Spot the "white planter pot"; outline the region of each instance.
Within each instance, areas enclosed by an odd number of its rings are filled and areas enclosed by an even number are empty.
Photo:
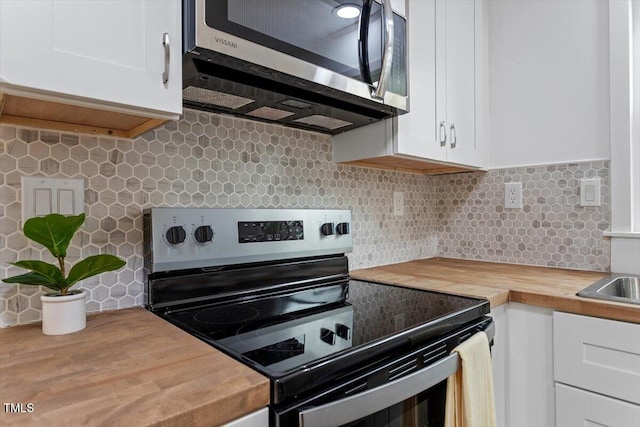
[[[53,296],[53,294],[48,294],[41,296],[42,306],[42,330],[45,335],[59,335],[72,333],[86,328],[86,291],[74,291],[70,294],[65,296]]]

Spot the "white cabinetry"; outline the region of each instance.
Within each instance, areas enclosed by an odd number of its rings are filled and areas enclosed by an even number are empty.
[[[554,367],[556,386],[556,426],[589,425],[618,426],[640,426],[640,325],[571,314],[554,312]]]
[[[3,123],[46,126],[45,122],[81,124],[80,130],[88,131],[92,128],[108,128],[113,121],[113,129],[141,126],[148,118],[157,119],[153,124],[170,119],[177,119],[182,111],[181,34],[181,5],[179,0],[89,1],[66,1],[60,0],[16,1],[2,0],[0,4],[0,94],[4,94],[4,109],[0,109]],[[96,114],[95,110],[110,112],[115,119],[109,122],[107,113]],[[92,115],[82,108],[91,109]],[[66,107],[60,111],[60,103]]]
[[[481,86],[475,79],[481,75],[479,67],[482,61],[475,55],[482,50],[475,47],[482,39],[480,35],[482,3],[475,0],[452,1],[436,0],[436,75],[437,113],[436,122],[439,128],[442,123],[447,131],[448,140],[445,145],[444,161],[478,167],[483,166],[483,152],[479,149],[476,114],[480,109],[477,102],[476,85]],[[440,159],[444,159],[441,153]]]
[[[433,172],[446,172],[457,169],[480,168],[484,166],[484,154],[481,143],[480,120],[480,104],[482,81],[482,40],[483,2],[479,0],[446,1],[442,0],[407,0],[408,32],[410,113],[335,136],[333,147],[335,161],[366,166]]]
[[[496,329],[494,339],[494,344],[491,350],[492,364],[494,383],[495,401],[496,405],[497,427],[506,427],[507,397],[507,392],[508,346],[508,309],[509,303],[491,308],[490,315],[494,321]]]
[[[591,392],[557,383],[556,388],[556,427],[588,426],[633,427],[640,425],[640,406]]]
[[[491,314],[496,324],[496,332],[492,354],[497,422],[497,427],[553,427],[555,417],[554,404],[553,353],[552,345],[553,313],[551,309],[510,302],[491,309]]]
[[[555,413],[553,367],[553,311],[548,308],[533,306],[510,302],[508,309],[508,353],[507,358],[506,421],[505,426],[532,427],[550,427],[554,425]]]

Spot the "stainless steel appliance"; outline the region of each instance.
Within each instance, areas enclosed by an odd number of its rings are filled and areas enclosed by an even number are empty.
[[[391,0],[183,0],[183,97],[185,106],[243,116],[248,118],[333,134],[338,133],[408,111],[406,40],[406,18],[392,8]],[[342,17],[341,8],[349,6],[360,16]]]
[[[454,347],[478,331],[484,330],[492,341],[494,331],[488,301],[349,279],[346,254],[352,250],[351,214],[343,210],[204,209],[157,208],[144,211],[145,270],[147,275],[145,290],[146,305],[149,310],[267,376],[271,383],[270,426],[350,426],[443,425],[446,378],[459,368],[459,356],[449,354]]]

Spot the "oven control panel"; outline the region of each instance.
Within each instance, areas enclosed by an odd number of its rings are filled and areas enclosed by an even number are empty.
[[[238,231],[239,243],[272,242],[277,242],[287,240],[304,240],[304,228],[303,221],[298,220],[292,221],[273,221],[241,222],[238,223]]]
[[[223,266],[252,262],[272,261],[325,255],[344,254],[352,251],[351,212],[347,210],[283,209],[226,209],[204,208],[152,208],[144,211],[145,267],[151,272]]]

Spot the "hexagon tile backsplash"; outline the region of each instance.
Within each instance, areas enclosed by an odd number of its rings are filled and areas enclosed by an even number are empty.
[[[496,170],[488,173],[469,173],[436,177],[437,194],[438,246],[440,256],[510,263],[519,263],[564,268],[610,271],[610,240],[602,235],[610,226],[610,189],[608,160],[581,163]],[[581,207],[579,194],[580,178],[590,178],[601,177],[602,206],[597,207]],[[504,209],[504,184],[508,182],[522,182],[523,209]]]
[[[142,208],[155,206],[352,209],[354,250],[349,256],[352,269],[443,255],[452,257],[600,270],[609,269],[609,242],[601,236],[609,223],[608,161],[439,176],[427,176],[338,165],[332,162],[330,136],[186,109],[184,119],[149,132],[133,141],[0,126],[0,279],[23,271],[6,264],[19,259],[39,258],[51,261],[48,253],[26,240],[21,232],[21,175],[84,178],[86,223],[69,250],[69,261],[96,253],[113,253],[127,260],[126,268],[84,281],[81,286],[89,291],[88,311],[99,311],[141,305],[143,288],[142,257]],[[40,288],[0,284],[0,327],[40,320]],[[576,180],[583,176],[602,176],[605,203],[599,208],[578,207]],[[502,211],[503,181],[523,181],[525,204],[521,211]],[[405,215],[399,218],[392,214],[393,191],[404,191]]]

